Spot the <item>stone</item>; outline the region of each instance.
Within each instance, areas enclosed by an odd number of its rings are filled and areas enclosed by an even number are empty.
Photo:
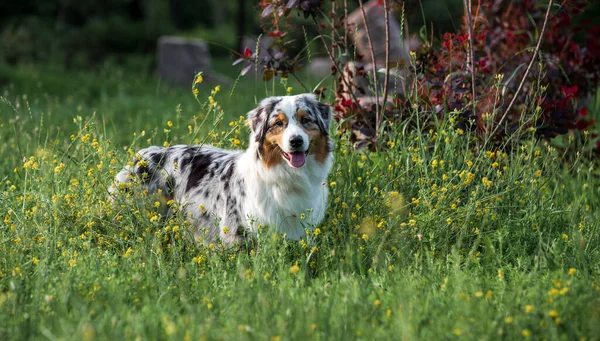
[[[341,94],[347,100],[355,98],[363,98],[361,105],[369,103],[374,103],[376,97],[372,91],[374,89],[372,72],[374,72],[371,63],[358,62],[354,61],[349,61],[344,67],[342,76],[347,82],[340,82]],[[405,93],[406,78],[411,76],[405,73],[403,69],[399,68],[391,68],[388,81],[388,94],[393,95],[401,94]],[[385,80],[385,74],[382,72],[378,72],[377,77],[379,92],[382,96]],[[372,100],[363,100],[371,96]],[[350,85],[349,89],[346,85]]]
[[[376,1],[370,1],[364,5],[365,16],[373,46],[375,60],[373,60],[364,22],[361,9],[357,9],[348,16],[349,31],[354,37],[357,53],[363,56],[362,61],[368,63],[375,63],[377,69],[385,67],[386,46],[384,8],[382,5],[378,5]],[[402,60],[409,61],[409,55],[402,43],[401,36],[401,28],[394,16],[390,14],[388,17],[389,25],[389,31],[390,53],[389,59],[390,63],[396,63]]]
[[[190,39],[171,36],[164,36],[158,39],[158,59],[157,64],[158,72],[162,80],[172,85],[179,86],[191,86],[196,74],[201,71],[210,78],[211,71],[211,60],[208,45],[203,41],[195,39]]]

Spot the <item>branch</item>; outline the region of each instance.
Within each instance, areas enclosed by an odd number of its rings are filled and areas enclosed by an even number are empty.
[[[332,38],[335,36],[336,29],[335,28],[335,20],[332,16],[331,25],[331,34]],[[331,40],[331,52],[333,57],[335,58],[335,52],[336,52],[335,48],[336,44],[334,39]],[[331,13],[335,13],[336,11],[336,7],[335,9],[336,2],[332,0],[331,4],[332,6]],[[333,86],[334,88],[334,92],[337,93],[337,83],[334,78]]]
[[[476,98],[475,79],[475,72],[474,49],[474,43],[473,28],[471,8],[472,4],[471,5],[471,0],[463,0],[463,2],[469,30],[469,47],[470,59],[471,75],[472,97],[472,112],[474,117],[476,114],[476,109],[475,102]]]
[[[534,53],[524,75],[520,83],[520,84],[515,93],[514,96],[505,112],[498,123],[498,124],[491,134],[490,137],[494,135],[501,125],[504,120],[507,116],[524,84],[526,79],[535,60],[540,48],[542,42],[550,12],[551,7],[553,0],[549,0],[548,5],[547,12],[546,12],[543,24]]]
[[[359,3],[367,37],[369,43],[371,56],[373,64],[373,77],[375,94],[376,114],[376,129],[375,133],[378,134],[380,121],[379,98],[378,90],[377,73],[377,68],[374,51],[374,47],[372,43],[371,36],[369,30],[369,26],[367,22],[363,4],[362,0],[359,0]]]
[[[344,53],[347,54],[348,52],[348,48],[347,50],[348,44],[347,40],[348,34],[348,11],[347,0],[344,0]]]
[[[290,72],[291,75],[298,81],[300,85],[304,88],[305,92],[311,92],[311,91],[302,81],[296,74],[295,72]]]
[[[343,72],[338,63],[333,56],[327,45],[327,44],[320,29],[320,27],[314,16],[311,17],[315,26],[323,43],[323,45],[328,55],[336,70],[341,76],[342,80],[354,102],[358,104],[358,100],[353,92],[351,87],[346,79],[343,74]],[[373,130],[373,128],[370,124],[369,120],[365,118],[364,123],[367,125],[369,129]]]
[[[384,86],[382,106],[383,106],[382,112],[386,112],[385,111],[387,100],[388,93],[389,73],[390,46],[389,35],[389,21],[388,4],[387,0],[383,0],[384,9],[385,27],[385,38],[386,42],[385,49],[386,47],[385,56],[385,73]],[[379,123],[378,126],[379,128]]]

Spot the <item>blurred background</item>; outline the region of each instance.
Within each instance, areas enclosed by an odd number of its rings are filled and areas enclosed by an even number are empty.
[[[0,105],[0,117],[19,116],[41,121],[42,114],[52,115],[53,122],[69,122],[73,115],[99,113],[111,129],[116,142],[126,144],[131,139],[123,134],[124,129],[154,129],[167,118],[198,114],[198,104],[189,89],[196,71],[205,71],[205,82],[199,86],[201,97],[206,98],[215,85],[221,85],[228,97],[221,95],[219,103],[229,117],[237,117],[244,114],[266,94],[275,92],[274,82],[268,84],[250,74],[236,81],[245,64],[231,65],[247,47],[254,49],[256,37],[269,38],[262,28],[270,18],[260,17],[266,3],[247,0],[202,0],[194,1],[172,0],[18,0],[0,0],[0,99],[5,99],[5,105]],[[456,32],[461,25],[463,10],[462,0],[423,0],[419,1],[393,1],[396,6],[404,5],[404,19],[399,10],[393,12],[397,22],[405,22],[404,33],[412,39],[433,38],[437,45],[445,32]],[[295,93],[333,84],[333,77],[329,76],[330,63],[319,39],[317,30],[311,20],[293,12],[284,29],[295,42],[286,47],[293,56],[306,45],[307,37],[315,41],[310,46],[312,57],[325,60],[320,74],[310,73],[304,60],[298,79],[279,79],[281,91],[290,88]],[[180,54],[172,53],[170,59],[161,58],[159,41],[166,36],[186,43]],[[593,23],[600,14],[600,1],[593,1],[577,20],[590,19]],[[162,70],[161,65],[184,69],[185,78],[178,77],[179,70]],[[358,1],[348,1],[348,12],[358,9]],[[175,75],[170,83],[165,74]],[[176,51],[171,47],[162,50]]]
[[[50,0],[46,1],[32,0],[13,1],[1,0],[0,5],[0,61],[7,64],[47,62],[61,64],[68,68],[86,68],[111,60],[120,64],[136,64],[147,70],[153,70],[156,63],[157,40],[160,36],[169,35],[201,39],[210,43],[210,53],[213,58],[233,59],[232,51],[242,51],[244,38],[257,37],[261,32],[260,8],[257,1],[243,0],[206,0],[194,1],[172,0]],[[437,33],[452,31],[457,25],[462,12],[462,0],[423,0],[423,14],[417,2],[407,3],[407,21],[412,31],[416,33],[423,24],[423,18],[427,18],[428,26],[433,27]],[[240,73],[220,66],[217,59],[215,66],[221,72],[232,75]],[[305,25],[310,37],[316,35],[312,25]],[[308,23],[308,19],[297,16],[297,25]],[[291,30],[301,39],[303,30]],[[351,9],[356,7],[358,2],[348,1]]]
[[[155,70],[157,41],[162,35],[172,35],[203,40],[210,43],[210,54],[215,62],[214,66],[219,72],[236,77],[240,70],[229,67],[234,58],[233,51],[242,51],[244,46],[243,38],[255,38],[262,33],[259,1],[246,0],[203,0],[195,1],[173,0],[43,0],[0,0],[0,63],[13,65],[20,63],[52,63],[62,65],[67,68],[86,68],[98,65],[108,60],[118,64],[132,64],[141,70],[150,71]],[[445,32],[453,32],[459,24],[463,9],[461,0],[423,0],[405,2],[406,19],[410,33],[417,33],[424,24],[438,37]],[[596,18],[600,13],[600,4],[596,3],[587,8],[586,18]],[[297,28],[289,32],[302,41],[304,32]],[[309,37],[316,36],[313,25],[304,25]],[[298,15],[294,26],[299,27],[309,21]],[[356,8],[359,1],[347,1],[350,9]],[[296,44],[295,48],[300,49],[302,44]]]

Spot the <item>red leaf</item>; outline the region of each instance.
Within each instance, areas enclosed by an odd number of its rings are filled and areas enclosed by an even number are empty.
[[[575,96],[576,96],[578,90],[578,86],[576,85],[571,86],[573,87],[564,86],[564,84],[561,88],[561,91],[563,95],[564,96],[568,99],[570,99]]]
[[[594,125],[595,121],[596,120],[585,120],[581,119],[576,122],[576,129],[581,131],[582,130],[588,129],[590,127]]]
[[[280,37],[284,34],[280,31],[278,30],[274,30],[276,31],[269,32],[269,36],[272,38],[275,38]]]

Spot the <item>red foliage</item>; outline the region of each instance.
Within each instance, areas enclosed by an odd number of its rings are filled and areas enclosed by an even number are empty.
[[[507,137],[520,128],[534,128],[538,137],[549,138],[575,130],[590,130],[596,122],[588,117],[588,110],[579,102],[598,87],[600,80],[600,27],[584,21],[575,24],[574,17],[584,9],[586,2],[577,0],[566,0],[554,8],[543,37],[538,62],[534,62],[521,91],[517,91],[538,40],[537,35],[543,24],[546,8],[535,1],[482,0],[473,2],[474,61],[470,61],[470,38],[465,19],[463,26],[455,32],[444,33],[440,42],[424,42],[414,50],[415,56],[405,71],[406,87],[418,93],[407,98],[401,93],[391,94],[393,107],[388,106],[383,114],[392,121],[400,121],[407,118],[412,107],[416,104],[424,114],[436,115],[443,120],[445,113],[456,111],[462,113],[457,122],[463,129],[470,129],[481,137],[493,133],[492,139],[499,147]],[[265,0],[260,2],[263,17],[272,19],[264,28],[275,41],[279,52],[261,60],[255,60],[243,54],[245,58],[261,64],[265,75],[279,75],[285,77],[299,68],[302,56],[289,57],[286,50],[287,36],[282,21],[294,10],[308,17],[318,18],[323,0]],[[360,125],[361,136],[374,141],[377,135],[373,127],[375,112],[372,105],[348,99],[348,93],[342,93],[338,87],[336,110],[339,116],[348,119],[351,115]],[[329,19],[316,22],[317,30],[343,30],[345,17],[329,12]],[[339,76],[346,67],[347,59],[338,58],[331,71]],[[342,31],[335,36],[335,45],[352,50],[352,46],[344,46]],[[360,67],[349,77],[364,77],[364,70]],[[471,73],[475,72],[475,92],[472,88]],[[507,114],[506,110],[515,95],[514,104]],[[356,87],[361,94],[371,90]],[[533,112],[536,107],[541,108],[541,115]],[[378,0],[376,5],[382,5],[384,1]]]
[[[545,12],[544,6],[536,6],[534,1],[501,1],[483,0],[473,7],[474,21],[474,62],[476,78],[476,104],[474,114],[472,108],[471,71],[468,60],[469,37],[466,23],[457,33],[444,33],[440,47],[422,46],[417,51],[417,60],[423,64],[425,85],[430,84],[432,104],[438,102],[441,93],[447,111],[458,110],[463,111],[463,124],[481,132],[496,131],[495,140],[500,142],[520,126],[525,121],[536,129],[538,136],[549,138],[566,133],[571,129],[581,130],[590,129],[595,121],[583,119],[578,102],[598,87],[600,76],[600,44],[588,34],[600,32],[600,28],[581,27],[572,25],[572,18],[582,11],[584,3],[579,1],[567,1],[548,23],[540,49],[542,65],[534,63],[521,91],[501,127],[495,127],[516,92],[537,41],[537,37],[531,36],[527,32],[538,32],[542,26]],[[538,105],[543,109],[542,115],[534,120],[523,120],[523,115],[530,116],[534,114],[523,110]],[[501,85],[503,92],[499,93],[498,83],[494,77],[499,74],[505,74]],[[493,121],[482,119],[482,114],[492,114]],[[578,33],[585,37],[577,41],[572,38]],[[535,92],[542,88],[546,89],[541,93]],[[436,58],[429,58],[432,53]]]

